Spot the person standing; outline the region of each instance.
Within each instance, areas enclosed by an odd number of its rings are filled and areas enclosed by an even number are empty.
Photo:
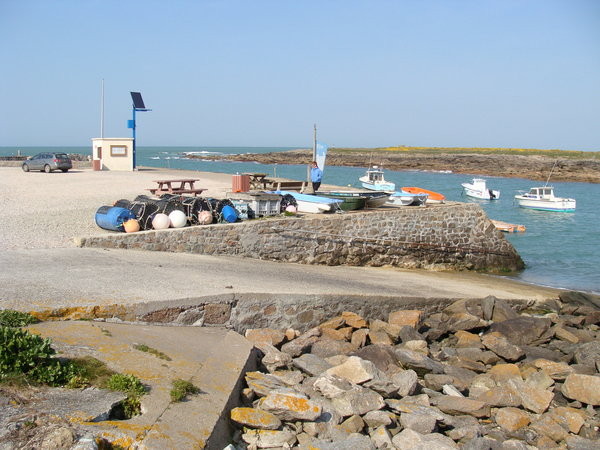
[[[310,171],[311,177],[312,186],[313,188],[313,192],[317,192],[321,184],[322,176],[323,176],[323,172],[318,166],[317,162],[313,160],[312,164],[311,173]]]

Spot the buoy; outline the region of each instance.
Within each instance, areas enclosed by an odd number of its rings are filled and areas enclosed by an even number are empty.
[[[209,211],[201,211],[198,215],[198,220],[199,224],[206,225],[211,224],[213,221],[213,217],[211,212]]]
[[[171,225],[173,228],[177,228],[184,227],[187,223],[187,218],[184,212],[179,210],[173,210],[169,215],[169,220],[170,218]]]
[[[157,213],[159,214],[156,214],[152,221],[152,225],[154,229],[158,230],[162,229],[166,229],[170,227],[170,220],[168,215],[161,213]]]
[[[140,226],[138,220],[135,219],[131,219],[124,222],[123,225],[125,232],[129,233],[136,232],[140,230]]]
[[[285,210],[287,211],[285,212],[295,213],[297,212],[297,208],[293,205],[288,205]]]
[[[225,221],[232,223],[236,221],[238,217],[238,215],[236,211],[233,207],[227,205],[223,207],[222,211],[222,215]]]

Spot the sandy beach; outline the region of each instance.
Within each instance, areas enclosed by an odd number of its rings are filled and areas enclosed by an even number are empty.
[[[22,302],[39,301],[37,307],[75,306],[95,303],[155,301],[242,292],[279,292],[309,294],[374,294],[451,298],[496,296],[513,299],[536,299],[555,298],[558,290],[520,283],[510,279],[473,273],[447,273],[389,268],[334,267],[310,266],[198,255],[124,251],[76,248],[74,238],[107,233],[94,223],[94,214],[100,206],[111,205],[117,200],[147,193],[157,179],[179,178],[184,175],[199,179],[197,186],[207,189],[206,196],[223,197],[231,187],[231,175],[226,174],[145,168],[135,172],[95,172],[90,169],[76,169],[65,173],[25,173],[16,167],[0,167],[0,203],[4,216],[0,229],[1,262],[4,269],[0,281],[0,299],[8,306],[26,310]],[[275,285],[275,278],[288,279],[287,285]],[[67,278],[59,286],[51,281],[60,277]],[[63,277],[64,270],[78,275]],[[345,279],[354,281],[350,284],[339,282]],[[128,273],[124,275],[122,267],[127,267]],[[150,291],[147,284],[154,281]]]

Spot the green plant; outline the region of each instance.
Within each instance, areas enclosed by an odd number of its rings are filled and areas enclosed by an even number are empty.
[[[172,359],[167,355],[159,351],[144,344],[138,344],[134,345],[135,349],[140,351],[145,352],[152,354],[157,357],[164,360],[171,361]]]
[[[136,415],[141,414],[141,404],[140,397],[146,393],[146,389],[138,378],[130,374],[117,374],[112,375],[107,381],[106,385],[109,389],[126,393],[127,394],[127,398],[121,402],[122,414],[121,414],[123,418],[128,419]]]
[[[39,319],[37,319],[30,314],[18,311],[10,310],[0,310],[0,326],[13,327],[20,327],[28,325],[33,323],[37,323]]]
[[[51,346],[51,341],[30,333],[26,330],[4,326],[0,326],[0,380],[22,374],[29,381],[44,383],[54,386],[63,385],[78,372],[71,362],[63,362],[52,357],[56,352]]]
[[[143,395],[147,392],[144,386],[141,382],[140,379],[133,375],[129,374],[124,374],[114,373],[108,380],[106,385],[109,389],[126,393],[131,394],[135,394],[139,396]]]
[[[177,379],[172,382],[172,388],[170,392],[170,397],[173,402],[179,402],[183,400],[188,395],[200,393],[200,389],[195,386],[190,382],[185,380]]]

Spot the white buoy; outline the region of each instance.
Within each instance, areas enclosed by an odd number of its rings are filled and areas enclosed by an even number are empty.
[[[296,206],[292,205],[288,205],[285,210],[290,213],[296,213],[297,211],[297,210]]]
[[[168,215],[161,213],[157,213],[159,214],[156,214],[152,221],[152,225],[154,229],[158,230],[162,229],[166,229],[170,227],[170,220]]]
[[[169,220],[170,218],[171,225],[173,228],[177,228],[184,227],[187,223],[187,218],[184,212],[179,210],[173,210],[169,215]]]

